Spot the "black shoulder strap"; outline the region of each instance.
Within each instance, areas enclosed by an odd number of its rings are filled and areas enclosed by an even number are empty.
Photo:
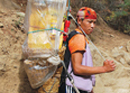
[[[68,43],[71,38],[75,35],[77,34],[81,34],[80,33],[74,30],[75,31],[70,32],[66,41],[66,48],[64,56],[64,62],[67,69],[68,69],[68,66],[70,61],[71,55],[68,47]],[[61,75],[61,82],[64,82],[66,77],[66,73],[64,67]]]
[[[77,34],[82,34],[78,32],[74,30],[75,31],[70,32],[67,39],[67,44],[68,42],[73,36]]]
[[[65,65],[68,70],[68,67],[71,56],[68,46],[68,43],[71,38],[75,35],[78,34],[82,34],[78,32],[74,30],[75,31],[70,32],[70,34],[69,34],[67,39],[66,42],[66,48],[64,58]]]
[[[68,69],[69,61],[70,63],[71,54],[68,47],[68,43],[71,38],[75,35],[78,34],[82,34],[78,32],[74,30],[75,31],[70,32],[70,34],[69,34],[67,39],[66,42],[66,48],[64,58],[64,62],[67,69]],[[65,83],[66,76],[66,72],[64,68],[63,68],[61,76],[60,85],[58,93],[65,93],[66,84]]]

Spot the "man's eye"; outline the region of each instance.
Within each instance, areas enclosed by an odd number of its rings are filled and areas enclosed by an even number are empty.
[[[89,23],[92,23],[94,21],[89,21]]]
[[[96,24],[96,22],[93,23]]]

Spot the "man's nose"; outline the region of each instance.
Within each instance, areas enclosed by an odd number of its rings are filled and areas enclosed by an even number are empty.
[[[92,29],[93,27],[94,29],[95,25],[92,21],[91,26]]]

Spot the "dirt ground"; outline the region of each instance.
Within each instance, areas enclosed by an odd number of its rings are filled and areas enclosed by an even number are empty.
[[[8,7],[7,9],[3,7],[4,8],[0,9],[0,82],[1,80],[0,87],[0,93],[41,93],[45,93],[43,89],[43,86],[46,91],[49,91],[54,83],[55,81],[55,84],[50,93],[56,93],[58,90],[58,86],[60,77],[60,73],[62,69],[63,68],[60,68],[57,70],[55,75],[40,88],[38,89],[32,89],[28,80],[28,78],[25,72],[23,65],[22,50],[21,46],[22,46],[26,38],[26,34],[24,29],[23,28],[24,18],[25,17],[18,14],[20,11],[15,11],[13,7],[11,9],[14,11],[10,11]],[[125,46],[128,41],[130,40],[130,36],[121,33],[121,32],[114,30],[109,27],[105,25],[99,24],[101,25],[97,25],[97,26],[91,36],[90,36],[94,44],[98,47],[102,47],[102,48],[104,51],[113,49],[115,47],[121,46]]]

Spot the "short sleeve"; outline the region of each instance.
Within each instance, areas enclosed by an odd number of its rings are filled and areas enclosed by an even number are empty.
[[[84,36],[80,34],[77,34],[71,38],[68,43],[69,50],[71,54],[77,51],[84,51],[85,53],[85,37]]]

